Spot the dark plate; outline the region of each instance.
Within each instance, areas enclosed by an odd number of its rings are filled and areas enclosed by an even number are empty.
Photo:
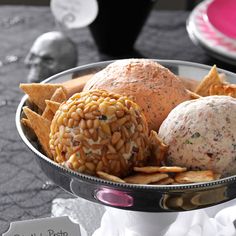
[[[22,109],[26,102],[28,97],[24,95],[17,109],[16,116],[16,125],[20,136],[28,148],[35,154],[34,156],[44,172],[53,182],[61,187],[65,190],[75,195],[97,203],[118,208],[137,211],[154,212],[183,211],[198,209],[211,206],[228,201],[236,197],[236,175],[215,181],[195,184],[171,185],[156,186],[150,185],[121,184],[74,172],[63,167],[52,161],[39,151],[38,144],[33,142],[20,122],[22,115]],[[209,66],[188,62],[164,60],[158,60],[158,62],[167,67],[176,74],[185,77],[199,80],[209,72],[210,68]],[[56,83],[74,78],[79,76],[96,72],[108,65],[112,61],[106,61],[78,67],[61,73],[51,77],[42,83]],[[236,74],[219,69],[219,72],[225,73],[229,81],[236,83]]]

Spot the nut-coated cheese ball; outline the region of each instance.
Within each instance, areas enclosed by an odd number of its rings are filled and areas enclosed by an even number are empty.
[[[51,125],[50,142],[50,147],[55,161],[64,165],[76,171],[92,175],[96,175],[96,171],[101,171],[121,177],[127,176],[132,170],[134,166],[142,166],[146,163],[148,156],[148,128],[146,120],[138,105],[124,96],[102,90],[95,90],[76,94],[69,98],[66,102],[62,103],[55,115]]]

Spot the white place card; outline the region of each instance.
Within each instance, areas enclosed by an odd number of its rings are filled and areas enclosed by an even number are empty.
[[[52,13],[57,21],[66,27],[70,29],[75,28],[79,28],[87,26],[94,21],[98,13],[98,5],[97,0],[71,0],[67,1],[63,0],[51,0],[50,6],[51,8]]]
[[[61,217],[46,218],[31,220],[21,221],[15,222],[11,222],[9,230],[5,233],[2,235],[4,236],[82,236],[79,224],[76,224],[71,221],[68,216],[63,216]]]

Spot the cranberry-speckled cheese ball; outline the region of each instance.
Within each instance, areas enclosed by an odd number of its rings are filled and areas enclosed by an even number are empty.
[[[227,176],[236,174],[236,99],[226,96],[209,96],[198,99],[184,102],[171,111],[171,112],[162,124],[159,131],[160,136],[169,147],[167,159],[168,164],[182,166],[195,170],[201,169],[202,170],[209,169],[224,176]]]
[[[74,95],[61,105],[55,115],[51,125],[50,142],[50,147],[55,161],[64,165],[67,167],[76,171],[92,175],[96,175],[96,171],[101,171],[121,177],[128,175],[132,171],[134,166],[142,166],[146,163],[148,156],[148,129],[146,120],[138,105],[124,96],[113,93],[100,90],[95,90],[86,92],[78,93]]]

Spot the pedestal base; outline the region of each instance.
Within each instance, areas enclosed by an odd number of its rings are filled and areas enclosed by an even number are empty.
[[[226,203],[204,209],[185,212],[163,213],[138,212],[118,209],[99,205],[80,198],[75,199],[54,199],[52,206],[52,216],[69,216],[71,220],[81,225],[87,233],[87,234],[81,236],[154,236],[171,236],[175,235],[182,236],[198,235],[199,236],[204,235],[227,236],[236,235],[236,231],[234,225],[236,218],[236,199]]]

